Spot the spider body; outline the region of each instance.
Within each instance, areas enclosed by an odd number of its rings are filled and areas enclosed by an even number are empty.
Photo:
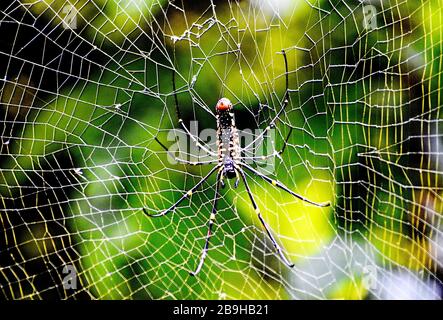
[[[166,146],[156,138],[155,139],[163,148],[170,155],[178,162],[190,165],[197,165],[216,164],[197,184],[185,193],[169,208],[158,213],[151,214],[144,207],[143,210],[149,217],[160,217],[165,215],[172,211],[186,199],[189,199],[194,192],[217,171],[217,175],[215,189],[215,194],[212,206],[212,210],[209,216],[207,233],[205,242],[197,269],[189,274],[195,275],[199,273],[203,265],[208,252],[209,244],[212,234],[212,229],[215,222],[217,210],[217,204],[220,197],[220,187],[225,187],[224,178],[230,179],[237,178],[234,186],[236,189],[241,178],[252,205],[262,226],[265,230],[275,249],[285,264],[290,267],[294,266],[286,257],[266,222],[263,218],[247,181],[245,171],[246,170],[269,183],[274,187],[279,188],[292,195],[296,198],[315,206],[322,207],[330,206],[330,202],[322,203],[314,202],[305,197],[294,192],[278,180],[272,179],[258,171],[246,163],[245,160],[252,160],[259,159],[264,160],[272,156],[278,156],[283,153],[287,144],[293,128],[291,128],[284,142],[283,148],[278,152],[274,151],[271,155],[256,157],[243,157],[241,152],[248,148],[252,143],[243,148],[240,145],[238,133],[235,123],[232,103],[226,98],[221,98],[215,106],[217,125],[217,152],[214,152],[203,145],[201,141],[191,133],[183,122],[178,104],[177,92],[175,84],[175,73],[173,72],[172,77],[175,105],[179,123],[188,136],[193,140],[196,145],[210,155],[218,158],[215,160],[192,162],[178,158],[171,154]],[[286,71],[285,75],[286,85],[285,96],[280,109],[262,133],[253,141],[255,142],[263,137],[273,127],[283,111],[289,103],[288,72],[286,53],[282,49]]]
[[[221,166],[222,173],[221,176],[222,182],[224,177],[231,179],[236,177],[237,179],[235,186],[238,186],[239,176],[235,168],[235,161],[239,161],[240,152],[240,148],[238,132],[236,127],[234,114],[232,111],[232,103],[227,98],[223,98],[218,101],[216,108],[217,130],[217,139],[218,161]],[[224,183],[222,183],[222,187],[224,187]]]

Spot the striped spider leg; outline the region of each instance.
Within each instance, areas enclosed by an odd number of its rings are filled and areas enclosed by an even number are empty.
[[[213,173],[217,171],[215,194],[213,201],[212,208],[208,223],[208,229],[201,255],[199,262],[194,272],[189,273],[194,276],[198,274],[202,268],[209,249],[209,244],[212,234],[212,230],[217,211],[217,203],[220,196],[220,187],[225,187],[224,178],[232,179],[236,179],[234,186],[236,189],[241,177],[253,207],[262,225],[276,250],[285,264],[290,267],[295,266],[287,258],[284,254],[282,249],[273,235],[271,230],[263,218],[249,186],[243,168],[258,176],[274,186],[287,192],[295,197],[312,205],[323,207],[329,206],[330,202],[322,203],[314,202],[292,191],[282,183],[272,179],[254,169],[243,161],[249,159],[265,159],[274,156],[279,156],[284,152],[293,128],[291,128],[282,148],[279,152],[275,152],[267,156],[261,157],[242,157],[241,153],[260,139],[274,126],[280,115],[289,103],[288,74],[287,58],[284,50],[282,50],[285,63],[286,73],[286,86],[285,97],[280,109],[275,118],[272,119],[268,127],[254,141],[244,148],[241,148],[235,122],[232,103],[226,98],[221,98],[216,105],[217,133],[217,153],[214,152],[203,146],[199,138],[193,136],[184,124],[180,113],[175,83],[175,77],[174,72],[172,78],[173,84],[175,105],[180,124],[184,130],[199,147],[210,155],[218,156],[216,160],[192,162],[177,158],[168,151],[167,147],[156,138],[155,139],[176,161],[186,164],[195,165],[216,164],[205,176],[176,202],[167,209],[158,213],[151,214],[144,207],[143,210],[149,217],[158,217],[163,216],[174,210],[180,203],[191,196],[204,182],[208,180]]]

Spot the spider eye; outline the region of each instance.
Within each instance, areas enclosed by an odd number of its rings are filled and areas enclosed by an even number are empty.
[[[219,111],[223,111],[230,110],[232,108],[232,104],[229,99],[225,98],[223,98],[219,100],[216,106],[216,109]]]

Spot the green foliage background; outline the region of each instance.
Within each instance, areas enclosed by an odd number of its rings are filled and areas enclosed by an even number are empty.
[[[188,277],[201,252],[215,177],[194,197],[191,204],[162,219],[148,219],[140,210],[143,206],[160,211],[174,201],[181,191],[193,186],[209,169],[169,164],[165,154],[153,139],[157,135],[165,142],[167,130],[178,126],[172,99],[171,68],[177,72],[179,96],[186,122],[198,118],[200,128],[215,128],[212,109],[221,92],[235,103],[240,116],[250,120],[264,100],[272,107],[252,124],[263,129],[274,114],[284,93],[284,63],[278,52],[287,48],[290,73],[290,87],[300,89],[291,94],[291,105],[278,126],[278,146],[290,126],[295,127],[288,150],[277,166],[275,177],[314,201],[332,201],[332,208],[320,209],[300,203],[258,180],[251,183],[266,218],[290,256],[297,263],[321,251],[336,235],[368,242],[377,249],[376,263],[383,268],[404,267],[437,275],[438,263],[429,253],[430,223],[423,223],[421,204],[427,202],[441,216],[441,176],[426,155],[411,156],[424,148],[420,136],[429,133],[423,125],[427,120],[440,119],[441,27],[441,1],[388,1],[380,10],[377,29],[369,32],[362,27],[362,4],[319,0],[315,7],[299,1],[292,14],[272,22],[275,26],[261,33],[271,22],[256,15],[247,1],[196,5],[186,4],[183,13],[164,1],[137,1],[124,7],[114,1],[81,1],[73,4],[80,14],[79,27],[66,40],[60,12],[67,1],[21,1],[28,15],[37,16],[41,27],[54,28],[61,36],[45,36],[62,48],[46,48],[34,53],[43,55],[43,65],[50,65],[60,79],[66,76],[67,82],[42,91],[38,81],[46,82],[45,73],[17,71],[15,80],[5,81],[2,91],[2,111],[11,125],[11,143],[2,149],[0,184],[3,211],[0,217],[4,230],[2,254],[7,268],[0,272],[7,286],[1,290],[9,298],[44,298],[49,297],[163,299],[289,299],[289,271],[272,255],[262,256],[256,238],[260,228],[243,188],[227,192],[220,203],[219,219],[210,254],[200,277]],[[358,273],[348,279],[339,279],[324,298],[365,298],[369,294]],[[85,65],[79,67],[79,57],[72,57],[74,80],[46,60],[64,50],[75,52],[81,46]],[[81,290],[72,292],[62,290],[59,268],[68,262],[76,264]],[[189,41],[176,39],[190,28]],[[189,26],[193,23],[203,24],[201,29]],[[242,232],[245,225],[257,228]],[[241,60],[234,49],[242,51]]]

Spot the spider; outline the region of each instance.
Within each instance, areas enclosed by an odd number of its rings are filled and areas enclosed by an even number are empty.
[[[217,171],[215,194],[212,206],[212,211],[209,218],[206,238],[199,262],[195,270],[189,274],[193,276],[198,274],[202,268],[207,255],[213,227],[217,212],[217,202],[219,198],[220,185],[223,189],[225,185],[224,178],[231,179],[235,178],[234,188],[237,188],[241,178],[244,184],[250,200],[255,211],[260,221],[271,241],[274,247],[286,265],[291,268],[295,265],[290,262],[283,252],[272,233],[269,227],[263,218],[248,184],[244,170],[245,169],[276,187],[282,189],[295,197],[312,205],[320,207],[325,207],[330,206],[330,202],[318,203],[310,200],[292,191],[282,183],[272,179],[258,171],[243,161],[246,158],[241,156],[242,152],[248,148],[252,143],[245,147],[241,148],[235,122],[232,103],[226,98],[221,98],[217,103],[215,108],[216,112],[217,128],[217,153],[213,152],[200,143],[199,138],[196,138],[188,129],[182,120],[178,102],[175,80],[175,73],[173,72],[172,77],[175,106],[179,123],[188,136],[192,139],[195,144],[211,156],[217,157],[217,160],[193,162],[181,159],[176,157],[169,152],[168,148],[155,137],[155,141],[178,162],[191,165],[196,165],[217,164],[204,177],[169,208],[161,212],[152,214],[148,212],[146,208],[142,208],[145,214],[151,217],[160,217],[165,215],[172,211],[183,201],[191,196],[213,173]],[[254,141],[256,141],[264,136],[271,128],[275,127],[275,122],[289,103],[288,74],[288,67],[286,54],[284,50],[280,51],[284,58],[286,87],[284,99],[279,111],[266,128]],[[291,128],[280,151],[263,157],[250,157],[247,159],[266,159],[273,156],[280,156],[284,151],[292,131]]]

